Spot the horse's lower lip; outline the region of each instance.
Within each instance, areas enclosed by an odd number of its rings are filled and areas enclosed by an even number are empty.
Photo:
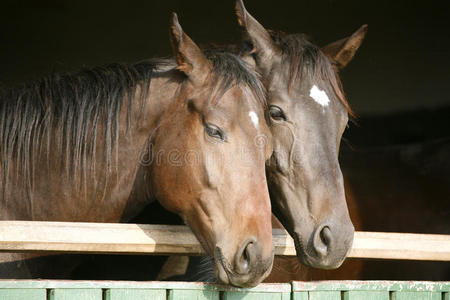
[[[216,260],[216,277],[221,283],[225,284],[229,284],[229,280],[228,275],[221,263]]]
[[[339,260],[331,261],[327,260],[319,259],[312,257],[306,252],[305,251],[301,252],[297,250],[297,258],[300,262],[301,263],[309,267],[328,270],[329,269],[335,269],[342,265],[342,264],[345,259],[345,257],[343,257]]]
[[[219,248],[216,247],[214,255],[215,267],[216,278],[222,283],[225,284],[229,284],[230,281],[228,275],[227,271],[225,270],[225,266],[223,265],[222,254]]]

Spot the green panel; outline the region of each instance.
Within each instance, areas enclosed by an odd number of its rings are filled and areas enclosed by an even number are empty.
[[[442,294],[438,292],[411,292],[405,291],[407,292],[393,292],[392,295],[392,300],[442,300]]]
[[[309,292],[309,300],[341,300],[341,292],[339,291],[313,291]]]
[[[388,291],[345,291],[343,294],[343,300],[390,300],[389,293]]]
[[[46,300],[47,296],[46,293],[46,289],[0,289],[0,299],[3,300]]]
[[[238,300],[242,299],[247,300],[289,300],[290,298],[290,293],[272,293],[256,292],[234,291],[225,291],[223,295],[223,299],[226,300]]]
[[[110,289],[106,291],[104,300],[166,300],[166,289]]]
[[[181,290],[169,290],[169,300],[219,300],[219,293],[218,291],[196,290],[183,290],[179,289]]]
[[[50,292],[50,300],[102,300],[102,289],[52,289]]]
[[[450,281],[425,282],[415,281],[408,282],[396,281],[327,281],[311,282],[293,281],[292,286],[294,292],[305,291],[416,291],[421,292],[425,291],[432,292],[450,292]]]
[[[293,300],[307,300],[309,299],[308,294],[308,292],[306,291],[302,292],[293,292]]]
[[[450,300],[450,293],[448,292],[447,292],[443,294],[443,300]]]

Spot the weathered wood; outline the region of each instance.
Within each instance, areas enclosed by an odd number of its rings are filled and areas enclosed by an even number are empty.
[[[243,300],[241,299],[250,300],[290,300],[291,296],[290,293],[280,293],[282,292],[277,293],[249,292],[244,292],[230,291],[228,292],[224,292],[223,296],[223,300]]]
[[[365,232],[364,232],[356,232],[352,249],[348,257],[359,258],[390,259],[411,260],[422,260],[445,261],[450,261],[450,235],[424,234],[402,233]]]
[[[104,300],[128,300],[132,299],[147,300],[166,300],[166,289],[132,289],[128,288],[128,289],[123,288],[121,289],[109,289],[105,291],[105,295]]]
[[[47,300],[47,294],[45,289],[0,289],[0,299],[3,300]]]
[[[339,291],[310,291],[308,300],[341,300],[341,292]]]
[[[50,291],[50,295],[49,300],[81,300],[79,299],[88,300],[102,300],[103,296],[103,292],[102,289],[78,289],[70,288],[68,289],[54,289]]]
[[[369,281],[347,280],[345,281],[296,281],[292,282],[292,288],[293,292],[316,291],[386,291],[399,292],[403,291],[420,292],[450,292],[450,281],[389,281],[381,280]]]
[[[438,292],[416,292],[407,291],[403,292],[393,292],[391,296],[391,300],[442,300],[442,294]]]
[[[235,300],[239,299],[254,300],[354,300],[395,300],[412,299],[447,300],[450,289],[450,282],[437,282],[349,281],[294,282],[289,284],[261,284],[254,288],[244,289],[215,284],[184,282],[140,282],[118,281],[70,281],[48,280],[0,280],[0,299],[11,300],[70,300],[74,299],[93,300],[139,300],[143,299],[162,300],[168,299],[177,300],[181,299],[190,300]],[[45,298],[48,292],[49,298]]]
[[[219,291],[211,291],[205,290],[207,291],[197,290],[169,290],[169,300],[176,300],[180,299],[187,300],[218,300],[220,299],[220,295]]]
[[[342,300],[390,300],[389,293],[388,291],[345,291],[343,294]]]
[[[291,284],[281,283],[265,283],[252,288],[243,289],[224,285],[199,282],[182,282],[160,281],[94,281],[78,280],[74,281],[68,280],[4,280],[0,279],[0,290],[7,289],[111,289],[124,289],[171,290],[188,290],[211,291],[226,291],[249,292],[280,293],[290,293],[292,288]]]
[[[202,255],[204,251],[189,228],[184,226],[123,224],[101,223],[36,222],[20,221],[0,221],[0,251],[7,252],[56,252],[89,253],[142,254],[169,254]],[[352,250],[348,257],[359,258],[429,260],[450,261],[450,235],[413,234],[404,233],[356,232]],[[293,239],[283,229],[273,229],[273,238],[276,255],[296,256]]]

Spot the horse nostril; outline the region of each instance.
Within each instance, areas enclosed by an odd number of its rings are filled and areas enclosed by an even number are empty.
[[[325,226],[320,232],[320,237],[324,245],[326,245],[328,247],[330,244],[332,236],[331,235],[331,231],[328,226]]]
[[[330,228],[327,226],[323,226],[317,230],[315,236],[313,240],[313,245],[314,249],[318,255],[318,256],[323,257],[327,256],[329,249],[330,246],[332,242],[332,234]]]
[[[249,274],[250,272],[252,263],[255,257],[255,240],[252,238],[244,242],[242,246],[238,252],[237,253],[235,259],[235,272],[242,275]]]

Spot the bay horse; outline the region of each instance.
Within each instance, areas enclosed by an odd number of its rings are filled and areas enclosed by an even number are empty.
[[[348,121],[348,116],[353,114],[345,97],[337,70],[346,66],[354,56],[365,36],[368,26],[363,26],[351,36],[320,48],[308,41],[302,34],[286,34],[276,31],[268,31],[253,17],[247,11],[242,0],[237,0],[236,7],[238,21],[243,30],[245,40],[249,46],[241,55],[261,73],[267,92],[274,152],[266,165],[266,170],[270,195],[274,213],[295,241],[297,256],[301,263],[315,268],[332,269],[340,266],[351,248],[353,239],[354,230],[346,204],[343,176],[339,166],[338,157],[341,138]]]
[[[338,157],[341,139],[349,118],[353,113],[345,97],[339,77],[338,70],[346,66],[353,58],[365,37],[367,26],[363,26],[349,37],[320,48],[299,34],[286,34],[276,31],[268,31],[253,17],[247,11],[242,0],[237,0],[236,7],[238,21],[243,30],[245,46],[240,55],[260,72],[266,88],[274,152],[266,164],[266,171],[273,212],[295,241],[298,260],[306,266],[323,269],[335,269],[341,265],[351,248],[353,239],[354,227],[350,218],[346,201],[343,176],[339,166]],[[191,266],[192,270],[190,278],[209,281],[212,273],[207,271],[207,258],[198,265]],[[195,272],[199,272],[207,276],[196,276]]]
[[[271,270],[273,255],[271,228],[271,208],[265,173],[265,162],[272,153],[271,133],[265,119],[265,93],[258,76],[243,60],[232,54],[203,51],[184,33],[174,13],[170,26],[170,36],[176,60],[151,60],[129,65],[118,64],[87,70],[74,74],[56,74],[19,87],[2,90],[0,96],[0,220],[25,220],[114,222],[130,219],[147,203],[157,200],[167,209],[179,215],[191,228],[208,254],[214,257],[216,276],[221,282],[243,287],[254,286],[263,280]],[[11,269],[4,271],[2,277],[14,278],[19,269],[15,264]],[[39,270],[34,270],[23,266],[30,277],[39,277]],[[24,259],[26,255],[16,254],[15,259]],[[266,143],[259,142],[261,136]]]

